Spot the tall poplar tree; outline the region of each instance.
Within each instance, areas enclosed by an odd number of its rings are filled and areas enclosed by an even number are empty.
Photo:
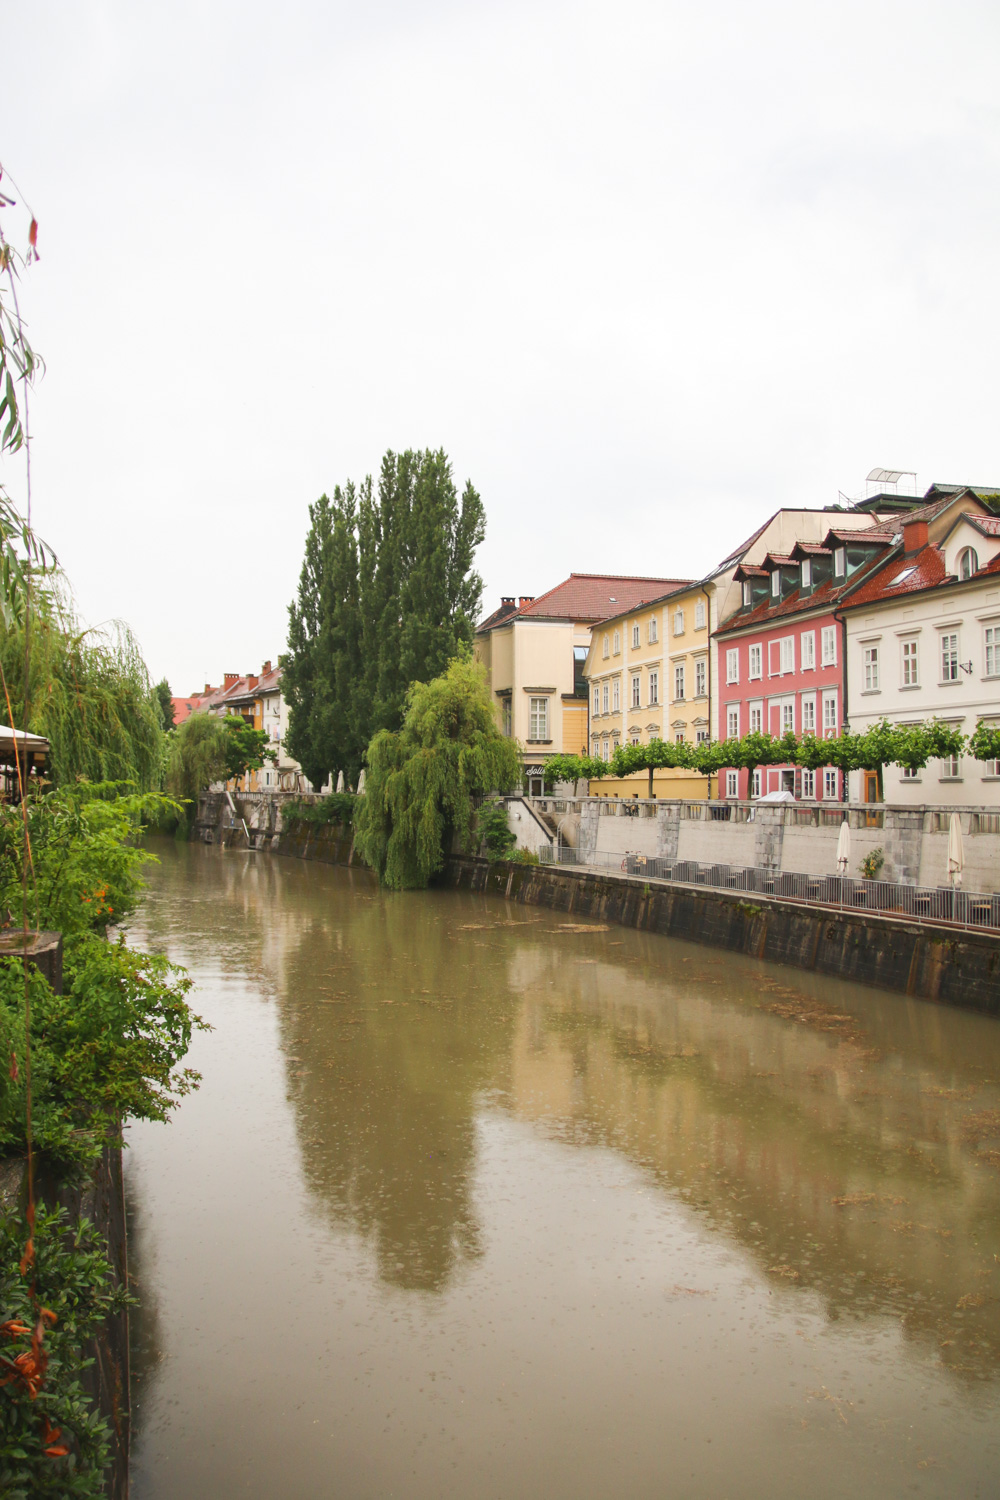
[[[284,662],[284,683],[292,714],[288,747],[316,787],[340,769],[353,783],[375,731],[400,728],[407,691],[413,681],[430,681],[472,641],[483,582],[473,568],[474,555],[485,534],[485,514],[480,496],[469,482],[459,499],[445,451],[389,451],[383,457],[376,494],[370,476],[357,488],[351,481],[310,507],[310,529],[297,599],[290,607],[289,652]]]

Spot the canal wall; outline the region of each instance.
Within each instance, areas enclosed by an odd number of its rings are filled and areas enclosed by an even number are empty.
[[[1000,1014],[1000,935],[962,931],[900,920],[877,912],[843,911],[719,889],[650,882],[628,875],[577,866],[566,867],[455,857],[449,860],[441,883],[679,938],[940,1003]],[[296,824],[284,831],[279,816],[261,814],[258,828],[249,827],[252,848],[330,864],[359,864],[351,832],[336,825]],[[214,799],[202,799],[198,835],[207,841],[246,847],[246,833],[226,808],[204,806]]]
[[[450,859],[443,881],[454,888],[485,892],[563,912],[607,921],[938,1002],[1000,1015],[1000,934],[962,932],[905,922],[875,913],[842,912],[728,891],[652,883],[593,870],[456,858]]]

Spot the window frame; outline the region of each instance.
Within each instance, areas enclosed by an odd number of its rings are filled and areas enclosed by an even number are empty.
[[[542,743],[549,741],[549,698],[545,696],[533,697],[529,698],[529,742]],[[537,732],[540,726],[541,732]],[[540,708],[535,707],[540,704]]]
[[[739,684],[739,647],[726,649],[726,680],[727,684]]]

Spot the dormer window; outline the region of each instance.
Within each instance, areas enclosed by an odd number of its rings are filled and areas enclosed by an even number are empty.
[[[801,563],[801,585],[802,589],[807,589],[811,587],[812,581],[812,565],[810,559],[803,559]]]
[[[751,585],[749,580],[744,580],[742,585],[743,595],[743,607],[747,609],[751,608],[752,598],[752,594]]]
[[[838,546],[834,551],[834,573],[836,578],[843,578],[846,574],[846,548],[843,546]]]
[[[780,598],[781,582],[780,570],[776,568],[771,572],[771,594],[772,598]]]
[[[967,547],[960,553],[958,561],[958,577],[963,580],[971,578],[979,569],[979,560],[975,549]]]

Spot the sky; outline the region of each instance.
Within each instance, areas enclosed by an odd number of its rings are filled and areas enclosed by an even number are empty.
[[[33,520],[64,566],[85,622],[128,621],[152,672],[180,694],[278,657],[298,579],[311,500],[372,471],[387,448],[444,447],[460,487],[471,478],[487,506],[487,537],[478,557],[486,613],[505,594],[540,594],[574,570],[701,577],[779,505],[821,506],[861,495],[873,466],[916,470],[920,492],[933,481],[1000,485],[996,334],[1000,284],[1000,7],[990,3],[619,0],[618,4],[460,0],[286,0],[280,7],[251,0],[0,0],[5,64],[0,109],[0,161],[38,217],[40,258],[20,283],[22,311],[47,367],[31,403]],[[14,243],[27,242],[20,204],[2,223]],[[6,462],[0,479],[22,496],[22,465]]]

